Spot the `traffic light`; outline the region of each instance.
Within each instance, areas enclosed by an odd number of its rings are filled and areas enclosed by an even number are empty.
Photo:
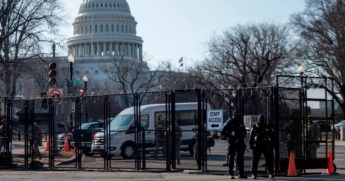
[[[49,71],[50,69],[48,76],[49,74],[49,82],[50,86],[51,86],[55,85],[57,81],[56,78],[57,73],[55,69],[56,69],[56,63],[54,62],[50,63],[49,64]]]

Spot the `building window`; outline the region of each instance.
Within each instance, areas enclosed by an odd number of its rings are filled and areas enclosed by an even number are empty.
[[[90,25],[90,33],[92,33],[92,25]]]
[[[95,27],[95,32],[97,32],[97,28],[98,29],[96,24]]]

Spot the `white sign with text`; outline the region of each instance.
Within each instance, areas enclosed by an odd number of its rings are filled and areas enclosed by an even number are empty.
[[[222,130],[223,124],[223,110],[210,110],[209,112],[208,110],[207,119],[207,129],[210,130]]]

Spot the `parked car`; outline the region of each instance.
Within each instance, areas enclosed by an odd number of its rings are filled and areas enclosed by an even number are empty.
[[[72,130],[73,134],[73,143],[78,143],[77,145],[81,151],[82,149],[84,154],[89,156],[93,155],[91,152],[91,145],[94,137],[96,133],[101,131],[103,128],[104,123],[102,122],[89,122],[87,123],[82,123],[80,129],[74,129]]]
[[[58,148],[62,149],[64,148],[65,138],[66,134],[68,135],[68,141],[70,145],[71,147],[72,145],[70,144],[72,141],[73,137],[72,133],[71,133],[61,133],[57,135],[57,142]]]
[[[340,127],[345,127],[345,120],[343,120],[341,121],[336,124],[335,123],[335,128],[338,129],[342,128]]]

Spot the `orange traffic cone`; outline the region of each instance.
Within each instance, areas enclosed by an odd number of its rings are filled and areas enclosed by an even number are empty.
[[[64,150],[65,152],[69,152],[70,150],[70,146],[68,140],[68,135],[66,134],[64,142]]]
[[[333,159],[333,157],[332,150],[329,150],[328,153],[328,173],[330,174],[334,174]]]
[[[50,147],[49,143],[50,141],[49,137],[47,136],[45,148],[45,151],[49,151]]]
[[[294,155],[292,151],[290,153],[289,161],[288,170],[288,174],[287,176],[291,177],[295,177],[297,176],[297,172],[295,162]]]

